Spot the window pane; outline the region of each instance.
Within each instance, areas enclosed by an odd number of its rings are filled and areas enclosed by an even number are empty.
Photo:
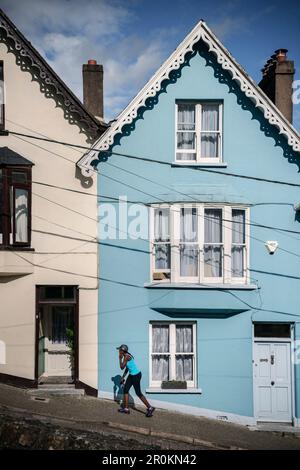
[[[28,191],[20,188],[16,188],[15,191],[15,241],[19,242],[28,243]]]
[[[180,241],[185,242],[196,242],[198,239],[198,235],[197,212],[197,208],[181,208],[180,217]]]
[[[76,288],[73,286],[64,286],[63,289],[63,298],[67,300],[67,299],[71,299],[74,300],[76,295]]]
[[[169,222],[169,214],[170,212],[168,208],[158,208],[160,209],[155,209],[154,216],[154,233],[155,241],[169,241],[170,239]]]
[[[73,286],[42,286],[40,289],[40,300],[75,300],[76,296],[76,288]]]
[[[182,152],[178,153],[177,151],[176,155],[176,159],[178,160],[185,161],[196,161],[196,153],[184,153]]]
[[[219,246],[205,246],[204,249],[204,276],[207,277],[221,277],[222,275],[222,248]]]
[[[194,328],[190,325],[176,325],[176,352],[193,352],[193,337],[192,333]]]
[[[178,130],[194,130],[195,128],[195,105],[189,104],[178,104],[178,117],[177,115]]]
[[[73,327],[73,307],[58,307],[56,306],[52,308],[52,335],[51,339],[52,343],[66,343],[67,338],[66,329]]]
[[[205,209],[205,243],[222,243],[222,209]]]
[[[0,244],[3,243],[3,222],[2,218],[3,204],[3,171],[4,170],[0,169]]]
[[[28,182],[27,177],[27,172],[17,171],[12,171],[12,182],[15,183],[26,183]]]
[[[255,337],[271,337],[286,338],[290,338],[291,333],[290,328],[290,324],[280,324],[257,323],[258,324],[254,324],[254,333]]]
[[[185,355],[179,356],[181,355],[176,355],[176,380],[182,380],[189,381],[193,380],[193,356]]]
[[[231,252],[232,273],[233,278],[234,277],[243,277],[244,275],[244,247],[242,246],[233,246]]]
[[[157,244],[159,245],[155,245],[155,269],[160,269],[158,270],[166,269],[170,269],[170,244]]]
[[[232,209],[232,243],[240,244],[244,244],[245,242],[245,210]]]
[[[198,254],[199,252],[198,245],[193,245],[187,244],[189,245],[180,245],[180,276],[185,277],[198,277]]]
[[[152,356],[152,380],[161,381],[165,380],[169,380],[169,356],[159,355],[156,355]]]
[[[195,133],[193,132],[177,132],[177,148],[178,150],[187,149],[195,149]]]
[[[152,352],[155,353],[164,353],[169,352],[169,325],[156,325],[158,326],[153,325],[152,328]]]
[[[201,122],[202,126],[201,131],[215,131],[219,130],[219,105],[217,104],[202,104],[202,111]]]
[[[216,133],[201,133],[201,158],[219,158],[219,135]]]

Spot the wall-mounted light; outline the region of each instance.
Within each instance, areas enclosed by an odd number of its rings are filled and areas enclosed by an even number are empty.
[[[278,245],[279,245],[277,241],[266,241],[265,245],[269,253],[269,254],[273,255],[278,247]]]
[[[299,202],[295,204],[294,207],[295,212],[299,212],[300,210],[300,202]]]

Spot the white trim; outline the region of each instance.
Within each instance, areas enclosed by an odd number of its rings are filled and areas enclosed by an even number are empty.
[[[294,418],[294,427],[299,427],[300,429],[300,418]]]
[[[176,403],[151,399],[151,404],[158,408],[174,412],[182,413],[201,417],[205,417],[210,419],[214,419],[220,421],[224,421],[246,426],[252,426],[256,425],[256,421],[253,417],[230,413],[223,411],[214,410],[208,409]],[[108,399],[114,401],[114,396],[113,392],[109,392],[100,390],[98,392],[98,398],[103,399]]]
[[[176,325],[188,325],[192,326],[193,344],[193,351],[187,354],[193,357],[192,361],[193,381],[187,381],[187,390],[194,390],[197,388],[197,341],[196,337],[197,333],[196,325],[196,321],[181,321],[183,320],[175,321],[156,321],[154,320],[149,323],[149,390],[161,390],[161,381],[153,380],[152,377],[152,356],[157,354],[152,351],[152,330],[153,326],[164,326],[168,325],[169,329],[169,353],[157,353],[163,355],[167,355],[170,357],[169,366],[169,380],[176,380],[176,353],[176,343]],[[172,393],[178,393],[178,389],[177,391]],[[184,389],[180,391],[186,390]]]
[[[221,100],[217,101],[205,100],[194,101],[186,100],[181,100],[175,103],[175,163],[181,164],[186,163],[189,165],[203,165],[214,166],[222,163],[223,134],[222,130],[223,116],[223,104]],[[183,104],[193,105],[195,110],[195,130],[178,130],[178,105]],[[218,106],[218,131],[206,131],[202,129],[202,106],[207,104]],[[201,135],[202,133],[206,134],[210,132],[218,134],[218,140],[217,144],[218,156],[214,158],[212,157],[202,157],[201,152]],[[195,134],[195,147],[192,149],[178,149],[177,134],[181,132],[189,132]],[[195,160],[185,160],[177,159],[177,155],[182,153],[195,154]]]
[[[295,367],[296,352],[293,348],[293,343],[295,340],[295,324],[291,323],[290,325],[291,343],[290,351],[291,357],[291,398],[292,402],[291,404],[292,414],[293,426],[297,426],[296,425],[295,423],[297,419],[295,415],[296,413],[296,388]]]
[[[117,118],[95,143],[92,148],[76,163],[81,170],[83,175],[90,177],[94,170],[91,163],[94,159],[98,157],[97,151],[103,151],[108,150],[113,143],[116,135],[122,133],[123,126],[127,124],[131,124],[138,114],[139,109],[144,106],[147,99],[155,96],[160,90],[163,81],[169,78],[171,71],[179,69],[184,62],[187,53],[192,51],[194,46],[201,38],[208,46],[210,51],[216,56],[218,64],[225,70],[229,72],[232,77],[238,84],[242,92],[255,103],[255,106],[259,108],[271,125],[275,125],[278,129],[280,133],[286,136],[288,143],[294,151],[300,152],[300,135],[272,102],[258,86],[246,73],[212,32],[202,19],[187,36],[130,103],[120,114]]]

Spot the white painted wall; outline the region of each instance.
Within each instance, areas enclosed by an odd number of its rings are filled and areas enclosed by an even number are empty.
[[[6,146],[33,162],[32,178],[34,182],[40,182],[82,191],[93,196],[82,195],[32,183],[32,241],[31,245],[35,252],[25,254],[17,252],[32,263],[22,260],[14,253],[0,252],[0,340],[6,342],[6,365],[0,365],[0,373],[10,374],[31,379],[34,378],[35,302],[35,285],[40,284],[72,284],[80,286],[79,310],[80,319],[79,328],[80,334],[79,343],[79,379],[92,387],[97,388],[97,244],[88,242],[97,236],[97,227],[96,178],[92,187],[86,190],[75,176],[75,164],[84,152],[55,144],[10,136],[0,136],[0,147]],[[32,82],[31,73],[22,71],[16,64],[13,53],[7,53],[6,45],[0,44],[0,58],[4,63],[4,78],[6,90],[5,125],[7,130],[30,134],[39,135],[80,145],[87,145],[86,138],[76,125],[70,125],[64,117],[62,109],[56,107],[54,100],[46,98],[40,91],[38,82]],[[28,274],[17,277],[7,275],[18,270]],[[59,234],[63,237],[38,233],[35,230]],[[67,239],[63,236],[79,238],[87,241]],[[68,273],[54,271],[60,270]]]

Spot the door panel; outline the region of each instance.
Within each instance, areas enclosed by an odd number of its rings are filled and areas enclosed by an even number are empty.
[[[264,421],[271,421],[292,422],[292,417],[291,369],[290,343],[286,342],[256,342],[254,345],[254,392],[255,414],[257,420]]]

